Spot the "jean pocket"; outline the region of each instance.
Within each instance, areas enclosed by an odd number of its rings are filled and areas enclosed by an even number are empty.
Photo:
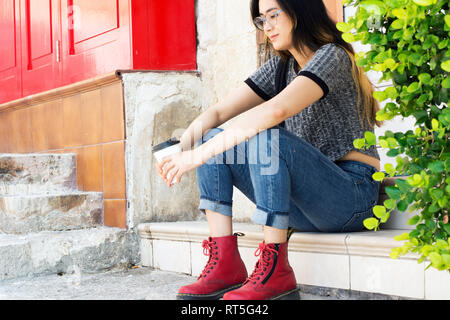
[[[372,206],[368,209],[364,211],[361,211],[354,213],[352,217],[347,221],[343,227],[342,226],[341,232],[350,232],[363,231],[364,229],[363,221],[368,218],[372,217],[373,215],[373,208],[376,204],[376,200]]]
[[[363,173],[351,171],[347,171],[347,172],[351,177],[353,180],[355,184],[361,184],[369,182],[370,183],[373,185],[374,185],[378,182],[374,180],[373,180],[372,176]]]

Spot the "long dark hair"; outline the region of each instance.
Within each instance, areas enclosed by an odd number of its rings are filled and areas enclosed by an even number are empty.
[[[293,23],[293,45],[300,53],[306,56],[305,51],[305,47],[314,52],[324,45],[329,43],[333,43],[342,48],[347,52],[352,64],[352,74],[358,89],[358,115],[363,127],[365,118],[372,129],[376,124],[379,128],[383,123],[375,119],[376,113],[379,109],[379,102],[373,97],[374,87],[364,72],[363,68],[356,65],[355,56],[355,52],[352,45],[346,42],[342,39],[342,32],[337,29],[335,23],[330,17],[322,0],[276,0],[282,10],[286,13]],[[276,51],[269,40],[265,35],[265,40],[266,48],[286,60],[292,56],[289,51]],[[250,6],[252,21],[259,15],[259,0],[251,0]]]

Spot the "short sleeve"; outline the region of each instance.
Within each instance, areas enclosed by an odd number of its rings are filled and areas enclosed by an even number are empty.
[[[329,43],[319,48],[301,71],[296,76],[306,76],[318,84],[323,90],[324,94],[320,100],[324,99],[330,92],[336,92],[344,84],[342,80],[342,73],[344,69],[351,67],[350,60],[345,50],[335,44]]]
[[[275,80],[276,71],[278,63],[281,58],[278,56],[274,56],[267,61],[257,70],[245,80],[245,83],[259,96],[266,101],[271,99],[276,95]]]

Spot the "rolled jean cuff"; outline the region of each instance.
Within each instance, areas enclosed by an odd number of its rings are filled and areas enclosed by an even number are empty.
[[[220,213],[226,216],[232,216],[232,205],[221,202],[215,200],[211,200],[203,198],[200,198],[200,201],[198,209],[205,214],[206,214],[205,209]]]
[[[289,212],[272,212],[264,211],[261,207],[257,207],[254,212],[252,219],[255,223],[264,225],[269,226],[280,229],[288,229],[289,225]]]

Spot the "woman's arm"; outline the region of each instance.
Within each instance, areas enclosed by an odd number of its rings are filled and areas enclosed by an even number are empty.
[[[223,98],[216,104],[206,110],[191,123],[180,139],[182,150],[190,150],[195,143],[200,139],[206,131],[214,127],[217,127],[238,115],[264,102],[247,84],[243,83]]]
[[[309,78],[302,76],[297,76],[285,89],[272,99],[253,108],[241,114],[223,131],[214,136],[214,137],[194,150],[195,154],[199,156],[202,163],[206,163],[212,157],[223,152],[248,139],[260,132],[268,129],[280,123],[286,119],[298,113],[318,100],[325,94],[318,84]]]

